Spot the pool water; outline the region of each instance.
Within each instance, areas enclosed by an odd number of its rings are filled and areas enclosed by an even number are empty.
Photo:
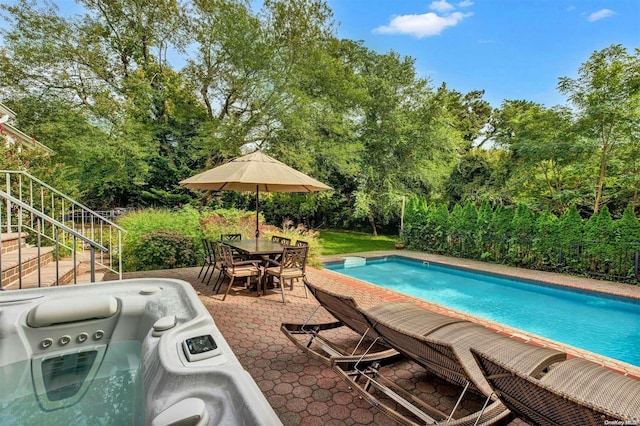
[[[68,381],[67,392],[57,393],[53,392],[36,394],[31,374],[31,359],[5,366],[0,369],[0,375],[3,390],[0,390],[0,425],[36,425],[40,426],[79,425],[138,425],[144,423],[144,406],[140,354],[141,343],[136,341],[111,343],[107,349],[99,369],[94,378],[87,377],[87,387],[79,388],[73,377]],[[58,381],[64,378],[56,377]],[[66,398],[70,403],[65,403]],[[75,389],[79,389],[76,395]]]
[[[548,338],[635,365],[640,367],[640,301],[631,299],[563,288],[535,282],[518,280],[485,273],[476,273],[471,271],[393,257],[368,261],[360,267],[357,263],[332,263],[325,265],[328,269],[410,295],[496,322],[504,324]]]

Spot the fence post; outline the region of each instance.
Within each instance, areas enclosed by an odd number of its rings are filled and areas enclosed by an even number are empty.
[[[11,203],[8,198],[6,202],[7,204],[6,210],[7,220],[7,233],[11,233]],[[10,173],[6,173],[6,193],[11,196],[11,178]]]
[[[563,260],[563,253],[562,249],[559,249],[558,254],[558,265],[557,270],[562,270]]]

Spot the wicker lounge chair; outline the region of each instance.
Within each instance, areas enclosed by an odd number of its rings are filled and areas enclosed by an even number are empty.
[[[465,321],[448,324],[426,334],[422,328],[423,318],[429,318],[434,314],[416,305],[407,304],[402,315],[410,321],[403,320],[400,316],[395,318],[384,313],[377,307],[363,312],[373,329],[378,333],[385,343],[436,375],[463,388],[451,412],[444,413],[409,394],[381,375],[374,365],[362,369],[357,365],[352,369],[338,361],[334,365],[338,374],[349,381],[352,387],[375,406],[395,420],[403,424],[445,423],[458,425],[467,424],[491,424],[509,418],[510,414],[504,405],[496,398],[487,399],[485,406],[477,412],[457,419],[453,417],[468,389],[485,396],[491,396],[492,390],[479,369],[470,351],[470,347],[480,347],[528,372],[537,373],[553,363],[566,358],[565,354],[554,350],[536,347],[504,337],[479,325]],[[373,388],[405,408],[402,412],[393,405],[387,404],[370,392]]]
[[[485,376],[497,395],[512,412],[537,425],[589,425],[600,426],[608,424],[640,424],[640,381],[622,375],[592,362],[579,358],[573,358],[560,363],[545,374],[532,374],[521,371],[485,352],[472,349],[473,354]]]
[[[329,291],[303,279],[305,285],[320,304],[303,324],[283,323],[280,330],[297,346],[314,358],[327,365],[333,366],[339,359],[341,366],[351,368],[356,361],[363,365],[367,365],[375,361],[383,363],[391,362],[398,358],[398,352],[384,345],[379,345],[372,351],[364,352],[361,346],[364,340],[374,341],[380,337],[370,326],[367,320],[358,306],[354,298]],[[356,345],[348,350],[339,344],[326,337],[326,331],[346,327],[354,332],[360,337]],[[383,316],[387,315],[405,321],[411,321],[410,315],[404,315],[409,304],[403,303],[389,302],[378,306],[378,312]],[[422,329],[426,334],[443,326],[461,320],[439,315],[434,313],[430,319],[423,318]],[[325,308],[337,321],[319,324],[310,322],[320,307]]]

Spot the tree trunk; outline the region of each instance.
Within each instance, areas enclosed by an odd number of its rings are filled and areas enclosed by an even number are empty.
[[[594,206],[594,214],[599,212],[601,202],[602,198],[603,188],[606,177],[607,160],[609,148],[608,144],[605,143],[602,148],[602,151],[600,163],[600,170],[597,188]]]
[[[378,236],[377,230],[372,212],[369,209],[368,216],[369,222],[372,228],[372,232],[373,236]]]

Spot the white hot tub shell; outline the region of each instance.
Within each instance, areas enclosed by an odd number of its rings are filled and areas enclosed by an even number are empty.
[[[90,387],[110,345],[120,342],[139,342],[142,382],[143,418],[145,424],[155,426],[178,425],[278,425],[282,424],[250,375],[240,364],[192,287],[184,281],[169,279],[134,279],[128,280],[48,288],[0,292],[0,406],[6,406],[14,396],[27,392],[39,395],[42,412],[55,412],[61,407],[75,404],[85,393],[84,388]],[[53,359],[76,361],[90,352],[93,358],[82,368],[75,368],[76,376],[83,374],[84,380],[68,381],[56,376],[61,397],[48,401],[41,390],[52,382],[52,378],[42,378],[41,367]],[[4,421],[0,411],[0,425]],[[5,418],[9,424],[14,420]]]

